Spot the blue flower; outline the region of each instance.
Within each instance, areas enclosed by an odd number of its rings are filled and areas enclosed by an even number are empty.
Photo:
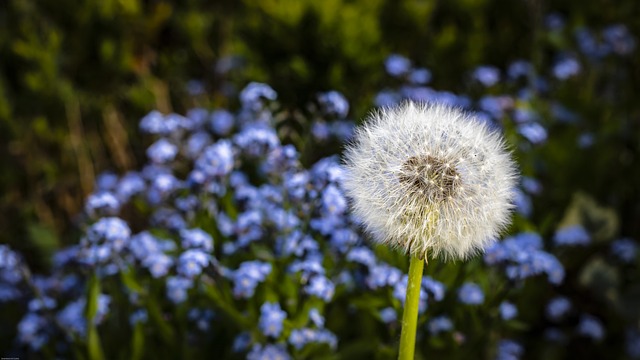
[[[146,323],[148,319],[148,314],[146,310],[144,309],[140,309],[135,311],[130,315],[129,320],[130,325],[134,326],[139,323]]]
[[[397,92],[389,90],[385,90],[378,92],[374,100],[374,104],[378,107],[387,107],[395,105],[399,103],[401,99],[400,95]]]
[[[209,265],[211,261],[211,256],[199,249],[189,249],[180,255],[178,262],[178,273],[190,279],[196,276],[201,274],[203,269]]]
[[[234,226],[233,221],[228,215],[221,211],[218,211],[216,217],[216,222],[218,229],[223,236],[228,237],[232,235],[234,230]]]
[[[163,253],[153,253],[148,256],[144,259],[143,264],[151,273],[152,277],[157,278],[162,277],[168,274],[169,270],[173,264],[173,259],[167,255]]]
[[[248,298],[252,297],[258,284],[264,281],[271,271],[271,264],[258,261],[247,261],[240,264],[240,266],[237,270],[230,273],[234,286],[233,291],[235,297]]]
[[[285,311],[283,311],[278,303],[270,303],[266,302],[261,306],[260,311],[259,328],[265,336],[269,336],[275,338],[279,337],[282,332],[283,328],[283,322],[287,315]]]
[[[352,138],[355,131],[355,123],[350,120],[338,120],[333,122],[332,123],[330,129],[333,136],[337,139],[343,142],[348,141]]]
[[[388,74],[395,77],[399,77],[404,75],[408,73],[411,69],[412,65],[410,60],[403,56],[397,54],[389,55],[385,61],[385,68]]]
[[[315,218],[311,219],[310,223],[310,227],[315,230],[321,233],[322,235],[327,236],[333,232],[337,228],[341,228],[346,226],[346,217],[338,215],[333,216],[329,215],[330,216],[324,216],[320,218]]]
[[[274,147],[268,154],[260,169],[265,174],[277,177],[280,177],[284,174],[288,174],[289,172],[297,170],[299,164],[298,159],[299,155],[296,148],[290,144]]]
[[[251,82],[241,91],[240,96],[240,100],[242,104],[243,108],[252,110],[256,111],[261,109],[264,105],[264,99],[271,100],[277,99],[277,94],[269,85],[255,82]]]
[[[345,169],[340,164],[337,156],[330,156],[332,157],[327,157],[320,160],[313,165],[310,171],[310,175],[314,188],[318,190],[322,190],[328,185],[341,183],[345,175]]]
[[[333,185],[328,185],[325,189],[322,194],[322,204],[323,210],[325,215],[330,216],[335,216],[343,214],[347,209],[347,203],[346,199],[344,195],[337,187]]]
[[[119,218],[113,217],[106,218],[103,218],[99,220],[88,229],[86,239],[92,243],[98,243],[103,241],[109,243],[113,243],[114,247],[119,250],[124,247],[125,243],[129,238],[131,234],[131,230],[125,221]]]
[[[424,68],[418,68],[412,70],[409,76],[409,80],[412,84],[421,85],[427,84],[431,79],[432,75],[430,71],[428,69]]]
[[[271,151],[280,146],[280,141],[274,129],[262,124],[253,124],[246,127],[239,133],[235,135],[233,139],[236,145],[245,153],[254,157],[259,157],[267,155]]]
[[[212,310],[208,309],[193,308],[189,310],[187,315],[189,320],[195,323],[197,329],[204,332],[208,331],[210,328],[213,317],[214,318],[215,314]]]
[[[86,212],[91,216],[116,215],[120,209],[121,204],[114,194],[110,192],[106,191],[102,191],[90,195],[87,199],[85,206]]]
[[[203,131],[199,131],[191,135],[186,141],[185,145],[184,150],[186,154],[190,159],[194,159],[198,157],[208,145],[210,145],[212,140],[208,133]]]
[[[546,141],[547,137],[547,130],[543,126],[536,122],[530,122],[518,125],[518,132],[533,144],[540,144]]]
[[[560,80],[565,80],[580,73],[581,69],[580,63],[576,59],[572,57],[565,57],[554,64],[553,69],[553,73],[556,78]]]
[[[278,205],[270,205],[265,206],[265,210],[270,221],[274,226],[277,231],[282,232],[287,232],[297,228],[301,222],[300,220],[292,210],[288,211]]]
[[[358,234],[352,229],[348,228],[344,228],[340,229],[337,229],[332,233],[331,238],[331,245],[336,249],[342,253],[346,252],[351,248],[358,242],[359,238]]]
[[[404,86],[399,90],[403,98],[409,99],[415,102],[439,102],[438,96],[441,94],[428,87],[422,86]]]
[[[634,262],[637,256],[638,250],[638,246],[633,240],[629,238],[615,240],[611,245],[611,251],[613,255],[623,262],[629,264]]]
[[[111,303],[111,298],[109,295],[101,294],[98,297],[96,314],[93,320],[94,324],[98,324],[102,323],[109,311],[109,306]]]
[[[483,84],[484,86],[489,87],[494,85],[500,81],[500,74],[498,69],[492,66],[479,66],[474,70],[473,74],[473,78]]]
[[[152,205],[156,205],[165,199],[182,185],[181,183],[173,174],[164,173],[156,176],[151,183],[151,185],[147,192],[147,196],[149,201]]]
[[[559,320],[568,313],[571,308],[571,304],[569,300],[565,297],[556,297],[548,302],[546,309],[546,313],[549,318],[553,320]]]
[[[478,107],[482,110],[490,114],[493,118],[497,120],[501,119],[504,115],[504,110],[512,106],[513,104],[513,100],[506,96],[494,96],[486,95],[481,98],[478,103]]]
[[[371,249],[367,247],[362,246],[356,247],[351,249],[348,253],[346,257],[348,261],[359,263],[368,267],[373,267],[376,263],[376,259],[375,255]]]
[[[331,281],[325,277],[320,275],[316,275],[311,278],[308,285],[305,286],[304,290],[306,294],[318,297],[326,302],[330,301],[334,294],[335,289],[335,285]]]
[[[328,139],[330,135],[330,129],[328,125],[325,121],[317,120],[315,121],[314,121],[312,125],[311,132],[315,140],[320,141],[324,141]]]
[[[556,13],[551,13],[545,17],[545,24],[548,29],[554,31],[561,30],[565,25],[565,19],[560,14]]]
[[[221,109],[213,111],[211,115],[210,126],[211,130],[217,135],[221,136],[225,136],[229,134],[233,128],[235,120],[233,115],[229,112],[225,110]]]
[[[213,239],[210,234],[199,228],[192,229],[184,229],[180,231],[180,236],[182,240],[182,247],[186,249],[193,248],[197,248],[205,250],[203,251],[211,252],[213,249]]]
[[[603,339],[605,335],[605,330],[601,322],[596,318],[590,315],[584,314],[580,319],[577,329],[577,333],[584,336],[588,337],[596,341],[599,341]]]
[[[291,345],[297,350],[301,350],[306,345],[310,343],[327,344],[331,349],[335,349],[337,346],[337,339],[335,335],[329,331],[325,329],[314,329],[305,328],[301,329],[294,329],[291,333],[288,340]]]
[[[506,239],[500,243],[496,243],[486,250],[484,259],[487,264],[492,265],[505,265],[505,270],[507,277],[513,280],[523,280],[529,277],[538,275],[542,273],[546,273],[551,283],[556,284],[561,283],[564,277],[564,269],[558,259],[546,252],[542,251],[542,239],[537,233],[521,233],[517,235]]]
[[[498,342],[496,360],[515,360],[520,359],[524,352],[524,348],[518,343],[512,340],[507,339],[503,339]]]
[[[248,348],[251,343],[251,334],[248,332],[243,332],[239,334],[238,334],[234,340],[232,347],[232,351],[236,353],[244,351]]]
[[[192,213],[197,210],[201,206],[200,201],[196,195],[191,194],[183,197],[179,197],[175,199],[174,204],[175,204],[175,208],[179,210],[184,213]]]
[[[60,311],[57,315],[57,319],[60,324],[65,328],[70,331],[78,335],[83,336],[86,334],[86,320],[84,316],[85,306],[85,299],[81,298],[68,304],[65,308]]]
[[[427,327],[429,331],[432,335],[437,335],[442,332],[452,331],[453,327],[453,322],[446,316],[437,316],[430,320]]]
[[[344,118],[348,114],[349,108],[349,104],[345,97],[340,93],[336,91],[328,91],[330,92],[323,93],[318,96],[318,100],[322,107],[325,113],[329,114],[334,115],[340,118]]]
[[[288,256],[293,255],[300,257],[305,253],[311,253],[317,251],[319,248],[318,244],[311,236],[303,234],[300,230],[294,230],[293,232],[285,236],[278,239],[278,246],[280,253],[284,256]]]
[[[527,61],[523,60],[518,60],[511,63],[508,68],[507,73],[510,79],[515,80],[520,77],[527,77],[531,73],[533,68],[531,64]]]
[[[478,305],[484,303],[484,294],[481,288],[477,284],[471,283],[465,283],[459,288],[458,293],[458,297],[459,301],[465,304],[470,305]]]
[[[519,254],[523,257],[518,264],[507,266],[505,270],[508,277],[513,280],[523,280],[529,277],[537,275],[542,273],[546,273],[550,282],[554,284],[560,284],[564,277],[564,269],[559,261],[552,255],[548,253],[540,251],[538,251],[528,254]]]
[[[567,226],[557,230],[553,238],[555,245],[586,245],[590,243],[591,239],[590,235],[587,232],[581,225],[574,225],[572,226]]]
[[[37,312],[41,310],[43,310],[52,309],[56,307],[56,301],[49,297],[45,296],[42,298],[35,298],[30,300],[28,304],[28,308],[30,312]]]
[[[115,173],[111,172],[103,172],[97,176],[95,183],[95,192],[110,192],[114,190],[118,187],[118,177]]]
[[[215,143],[206,147],[201,155],[195,160],[195,169],[199,170],[209,177],[222,177],[230,174],[234,167],[235,162],[233,148],[231,142],[228,140],[220,140]]]
[[[185,228],[187,225],[185,220],[179,212],[175,210],[167,208],[159,208],[151,217],[151,223],[155,226],[168,229],[174,231],[178,231]]]
[[[533,178],[525,176],[523,176],[522,179],[522,186],[524,190],[531,194],[538,195],[542,192],[543,188],[541,183],[537,180]]]
[[[518,188],[514,188],[514,197],[513,201],[516,207],[516,211],[523,216],[527,218],[531,216],[533,210],[531,201],[530,197]]]
[[[365,280],[368,287],[374,290],[378,288],[388,286],[392,286],[399,282],[402,278],[402,272],[398,269],[387,264],[379,264],[381,265],[376,265],[369,268],[369,273]]]
[[[596,40],[593,34],[588,29],[584,28],[578,28],[575,32],[575,36],[578,46],[582,53],[589,57],[593,59],[598,59],[603,57],[612,51],[607,44],[600,43]]]
[[[140,124],[140,129],[144,132],[149,134],[164,135],[169,135],[177,131],[180,127],[180,123],[178,118],[170,116],[165,116],[157,110],[154,110],[141,119]]]
[[[0,298],[1,299],[9,300],[15,298],[10,295],[18,295],[19,293],[13,285],[17,284],[22,278],[20,266],[22,266],[21,257],[8,246],[0,243],[0,285],[5,282],[13,286],[4,287],[4,294]]]
[[[620,55],[627,55],[631,53],[635,50],[636,44],[636,40],[625,25],[621,24],[618,24],[609,26],[602,31],[602,35],[607,44],[612,48],[614,52]]]
[[[154,163],[159,164],[163,164],[174,160],[178,152],[178,147],[166,139],[162,138],[151,145],[147,150],[147,155],[150,160]]]
[[[135,258],[141,261],[143,261],[151,254],[159,252],[161,247],[159,242],[157,238],[147,231],[144,231],[133,236],[127,244],[127,246]]]
[[[62,310],[58,313],[57,318],[58,321],[62,326],[78,335],[83,336],[86,334],[86,320],[85,315],[86,303],[86,299],[83,297],[70,303]],[[99,294],[97,304],[96,316],[92,320],[96,324],[102,323],[108,313],[111,300],[110,296],[103,294]]]
[[[136,172],[129,172],[121,178],[115,191],[121,201],[126,202],[133,196],[144,192],[146,185],[144,179]]]
[[[507,301],[505,301],[500,304],[499,309],[500,315],[503,320],[510,320],[516,317],[518,313],[518,309],[517,308],[514,304]]]
[[[122,251],[125,245],[129,240],[131,233],[130,229],[126,223],[122,219],[114,217],[100,219],[89,228],[86,235],[83,239],[82,243],[83,249],[81,259],[87,263],[93,265],[104,262],[112,256]]]
[[[397,320],[397,311],[392,307],[387,307],[379,311],[379,313],[380,317],[383,322],[388,324]]]
[[[176,304],[184,302],[187,298],[187,290],[191,288],[193,284],[192,280],[181,277],[174,277],[176,276],[167,278],[166,285],[166,293],[169,300]]]
[[[7,284],[2,281],[0,281],[0,303],[5,302],[12,301],[17,299],[21,297],[22,294],[20,290],[13,284]]]
[[[283,344],[266,344],[268,345],[255,344],[252,349],[247,355],[247,360],[290,360],[291,358]]]
[[[314,308],[309,311],[309,318],[312,322],[313,324],[319,328],[323,328],[325,323],[325,318],[321,315],[319,310],[316,308]]]
[[[319,253],[310,253],[302,260],[297,260],[292,263],[289,267],[288,271],[291,273],[302,272],[302,280],[304,281],[314,275],[322,275],[326,272],[322,264],[323,256]]]
[[[42,346],[46,344],[49,338],[47,334],[47,326],[48,324],[46,320],[43,316],[33,313],[27,313],[18,324],[18,338],[21,343],[28,345],[32,350],[36,351],[42,348]]]
[[[236,226],[236,232],[238,236],[237,243],[238,247],[243,247],[254,241],[259,240],[264,235],[263,216],[258,210],[249,210],[238,215]]]
[[[428,294],[432,296],[435,301],[440,301],[444,299],[445,291],[445,287],[442,283],[435,280],[429,276],[425,276],[422,280],[422,288],[426,290]]]

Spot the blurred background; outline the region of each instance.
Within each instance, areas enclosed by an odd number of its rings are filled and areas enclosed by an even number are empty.
[[[0,3],[0,134],[2,158],[0,165],[0,239],[29,255],[34,263],[44,266],[51,252],[62,244],[75,241],[73,221],[99,172],[109,170],[121,173],[135,168],[143,162],[145,147],[137,131],[138,120],[151,109],[182,113],[192,107],[237,106],[232,95],[250,81],[263,81],[274,87],[284,107],[302,107],[320,91],[339,90],[352,102],[351,118],[360,119],[373,106],[375,94],[394,80],[385,75],[383,62],[390,53],[399,53],[432,71],[432,87],[459,93],[478,93],[477,85],[469,80],[469,74],[481,63],[504,69],[514,60],[529,59],[539,71],[549,71],[561,51],[577,55],[581,63],[580,73],[555,90],[555,98],[588,120],[584,130],[596,135],[598,142],[589,150],[576,148],[574,139],[563,138],[569,129],[549,129],[556,146],[548,150],[551,161],[534,170],[541,173],[549,191],[539,216],[553,216],[577,190],[583,190],[616,209],[625,233],[637,237],[640,230],[638,143],[640,131],[640,56],[590,61],[587,54],[580,54],[579,30],[598,31],[612,24],[624,23],[632,35],[640,31],[640,9],[636,1],[619,1],[614,7],[609,1],[421,1],[371,0],[189,1],[182,2],[126,0],[85,1],[9,0]]]
[[[100,172],[111,171],[120,174],[142,167],[150,139],[141,137],[138,120],[153,109],[183,114],[192,107],[239,109],[238,94],[251,80],[267,83],[276,91],[284,116],[295,117],[297,109],[305,109],[322,91],[339,90],[350,102],[349,118],[357,122],[375,106],[387,103],[407,79],[394,73],[390,55],[397,54],[425,71],[430,89],[449,94],[465,94],[471,109],[480,110],[503,122],[505,128],[518,126],[519,116],[534,116],[543,129],[521,129],[509,133],[524,175],[537,179],[544,192],[527,200],[535,211],[515,222],[518,229],[536,226],[541,234],[553,234],[559,222],[574,223],[577,218],[599,240],[589,251],[591,255],[603,252],[609,240],[621,237],[640,239],[640,97],[640,59],[637,42],[640,31],[640,6],[637,1],[573,0],[545,1],[525,0],[322,0],[219,0],[215,1],[107,0],[3,0],[0,5],[0,240],[23,254],[34,271],[47,272],[52,254],[63,246],[76,243],[81,235],[76,219]],[[640,286],[637,270],[633,278],[623,278],[630,301],[625,304],[636,317]],[[341,150],[340,142],[330,149],[308,148],[302,158],[309,165],[323,155]],[[526,60],[530,67],[526,81],[511,74],[518,60]]]

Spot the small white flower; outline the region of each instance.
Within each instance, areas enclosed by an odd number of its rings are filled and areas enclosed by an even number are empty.
[[[493,242],[502,230],[509,224],[516,181],[516,168],[500,134],[489,129],[486,124],[472,115],[444,105],[407,102],[397,107],[381,109],[370,115],[366,122],[356,130],[356,134],[345,155],[347,172],[344,185],[352,203],[355,215],[361,219],[375,241],[402,249],[411,255],[422,257],[428,253],[448,259],[464,259],[480,251]]]

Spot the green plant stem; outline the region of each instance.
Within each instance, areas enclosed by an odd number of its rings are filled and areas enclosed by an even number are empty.
[[[410,263],[408,278],[406,298],[403,315],[399,354],[398,360],[414,360],[416,332],[417,327],[418,313],[421,285],[425,260],[412,255]]]

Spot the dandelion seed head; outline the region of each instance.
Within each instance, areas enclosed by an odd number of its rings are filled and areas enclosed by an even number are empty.
[[[494,240],[510,221],[516,182],[516,169],[501,135],[472,115],[446,105],[406,102],[397,107],[383,108],[372,114],[356,132],[354,139],[345,152],[346,175],[343,182],[356,216],[361,219],[375,241],[401,249],[410,254],[421,257],[427,253],[447,259],[464,259],[483,250]]]

